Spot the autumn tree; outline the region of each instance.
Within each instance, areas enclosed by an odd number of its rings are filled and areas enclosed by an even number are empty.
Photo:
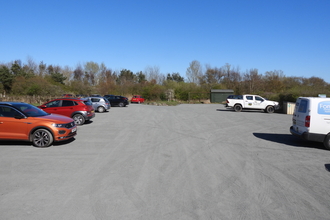
[[[97,93],[104,94],[112,94],[115,90],[116,92],[116,82],[117,76],[111,69],[107,69],[106,66],[101,64],[100,72],[99,77],[99,82],[97,88],[98,86],[99,92]]]
[[[213,68],[207,65],[205,74],[203,74],[200,80],[201,84],[201,86],[205,87],[207,89],[211,89],[220,88],[222,87],[221,84],[224,77],[224,73],[223,69],[219,68]]]
[[[46,72],[47,65],[43,63],[43,62],[42,60],[38,66],[37,71],[38,75],[42,77],[43,76],[47,73]]]
[[[236,94],[238,94],[242,93],[242,89],[240,85],[242,77],[240,71],[238,67],[235,68],[230,65],[231,64],[226,63],[222,68],[224,75],[222,83],[224,84],[227,89],[232,89],[234,90]]]
[[[93,86],[96,84],[96,80],[98,77],[97,75],[100,69],[100,66],[96,63],[92,61],[88,62],[86,62],[84,66],[86,80]]]
[[[162,84],[164,82],[165,78],[165,76],[164,75],[160,73],[160,70],[158,66],[154,66],[154,67],[149,66],[147,67],[146,67],[143,73],[146,77],[146,80],[150,82],[154,80],[157,84]]]
[[[265,72],[264,76],[265,84],[265,91],[267,92],[271,92],[276,93],[283,92],[284,86],[283,82],[284,76],[283,71],[279,70],[275,70],[273,71],[269,71]]]
[[[186,71],[186,74],[188,82],[194,83],[198,85],[200,83],[200,79],[202,76],[202,70],[200,62],[196,60],[193,60],[190,64],[189,62],[189,66]]]
[[[262,90],[264,86],[263,85],[262,76],[263,75],[259,74],[258,69],[254,68],[247,71],[243,75],[243,84],[245,93],[248,93],[253,94],[257,92]]]

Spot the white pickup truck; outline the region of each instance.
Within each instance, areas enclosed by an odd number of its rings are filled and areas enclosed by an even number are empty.
[[[275,101],[270,101],[260,96],[256,95],[251,95],[247,94],[245,95],[234,96],[233,98],[228,97],[226,103],[227,101],[226,107],[234,108],[233,109],[237,112],[241,112],[243,108],[244,109],[264,110],[264,112],[271,113],[272,113],[276,110],[279,109],[279,103]]]

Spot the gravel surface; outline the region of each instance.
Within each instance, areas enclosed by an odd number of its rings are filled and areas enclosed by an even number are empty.
[[[58,143],[48,148],[41,149],[33,147],[30,143],[12,142],[0,142],[0,220],[15,219],[79,220],[108,219],[122,220],[126,219],[141,220],[236,219],[291,219],[330,219],[330,151],[324,150],[322,143],[307,142],[292,136],[289,132],[292,116],[283,114],[269,114],[256,111],[247,111],[238,113],[225,109],[223,105],[209,104],[187,104],[176,106],[153,106],[132,104],[125,108],[113,107],[109,112],[97,114],[90,124],[78,127],[78,134],[72,142]]]

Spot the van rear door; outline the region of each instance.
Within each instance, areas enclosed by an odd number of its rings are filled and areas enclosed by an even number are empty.
[[[296,104],[295,108],[296,108],[294,113],[293,116],[293,127],[295,131],[300,133],[301,134],[309,131],[310,123],[310,116],[309,112],[310,100],[302,98],[298,98]]]

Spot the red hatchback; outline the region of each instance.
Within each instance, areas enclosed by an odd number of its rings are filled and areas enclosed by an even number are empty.
[[[131,103],[143,103],[145,100],[142,96],[138,95],[134,95],[131,100]]]
[[[49,101],[38,107],[49,113],[59,114],[73,118],[76,125],[81,125],[88,121],[94,117],[95,117],[95,112],[91,102],[87,99],[75,98],[60,98]]]

